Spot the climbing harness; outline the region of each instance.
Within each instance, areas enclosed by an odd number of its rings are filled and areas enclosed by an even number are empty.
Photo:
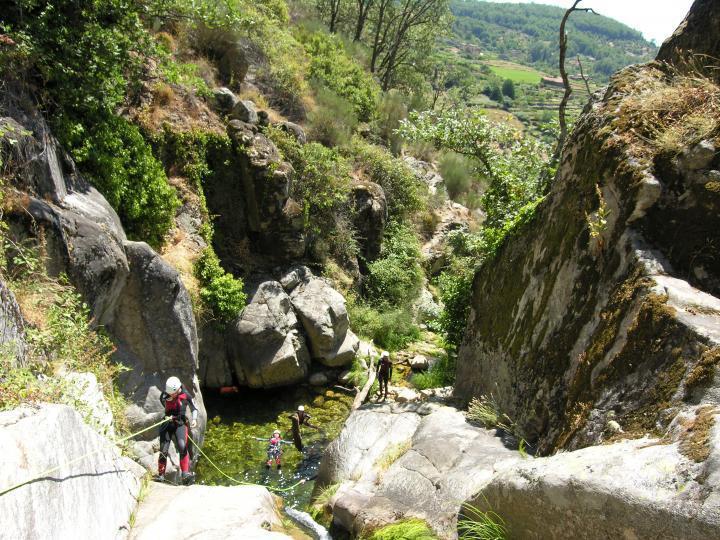
[[[23,486],[38,480],[42,479],[66,466],[72,465],[100,452],[107,450],[106,446],[93,451],[72,460],[44,471],[36,476],[0,491],[0,497]],[[157,427],[166,422],[166,418],[164,418],[156,423],[139,431],[122,438],[115,441],[115,444],[119,444],[127,441],[137,436]]]
[[[216,470],[223,476],[238,485],[259,486],[264,487],[270,491],[279,492],[284,492],[292,490],[299,485],[303,484],[308,480],[302,479],[296,483],[286,488],[279,488],[271,486],[266,486],[258,484],[240,481],[230,476],[223,471],[207,456],[199,445],[195,442],[193,438],[188,435],[188,437],[192,444],[197,448],[200,453],[212,466]]]

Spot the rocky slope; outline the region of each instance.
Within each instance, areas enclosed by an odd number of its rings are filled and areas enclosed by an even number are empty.
[[[468,424],[460,411],[442,404],[413,402],[404,404],[395,403],[384,405],[369,404],[352,413],[339,437],[328,447],[322,461],[318,479],[318,486],[340,485],[330,502],[334,526],[357,535],[405,518],[418,518],[427,521],[441,538],[457,538],[457,517],[462,503],[485,486],[492,478],[496,462],[519,460],[518,452],[508,449],[494,432]]]
[[[565,147],[554,185],[532,222],[501,248],[497,256],[478,271],[473,286],[472,310],[458,359],[455,395],[463,399],[492,394],[503,412],[517,422],[517,431],[545,454],[627,439],[647,438],[636,443],[619,442],[606,447],[551,457],[499,475],[477,500],[484,500],[505,518],[518,537],[541,537],[547,532],[539,527],[565,508],[571,517],[555,537],[598,538],[610,536],[689,538],[716,536],[720,530],[718,485],[720,377],[716,366],[720,360],[720,260],[712,247],[720,241],[720,201],[717,188],[720,175],[720,89],[702,66],[718,56],[718,41],[702,30],[720,15],[718,3],[697,0],[687,20],[661,50],[660,59],[674,61],[676,66],[659,63],[629,68],[615,75],[603,96],[588,104]],[[691,51],[699,59],[697,63],[683,62]],[[701,131],[691,126],[700,117],[704,123]]]
[[[88,303],[95,323],[106,327],[117,348],[114,359],[131,368],[121,380],[121,386],[132,403],[126,413],[132,432],[157,422],[161,418],[160,389],[168,375],[177,375],[195,397],[200,410],[197,438],[201,441],[205,423],[205,413],[197,375],[198,361],[198,345],[196,325],[189,296],[177,272],[146,244],[128,241],[117,215],[104,198],[78,174],[72,161],[60,148],[39,112],[31,106],[32,101],[22,90],[12,89],[3,97],[0,143],[10,157],[10,163],[18,164],[6,190],[6,219],[10,226],[9,235],[16,241],[32,241],[41,246],[48,273],[52,276],[66,274]],[[148,466],[154,461],[154,447],[149,443],[136,445],[137,457],[145,460]]]
[[[123,456],[112,443],[91,429],[74,409],[61,405],[43,405],[35,408],[22,408],[0,413],[0,450],[3,456],[3,464],[1,489],[29,480],[42,472],[58,468],[39,479],[0,496],[0,509],[3,525],[0,536],[4,539],[70,538],[82,531],[82,536],[89,538],[125,538],[129,532],[131,515],[135,508],[143,469],[129,458]],[[88,458],[73,464],[68,461],[87,454]]]

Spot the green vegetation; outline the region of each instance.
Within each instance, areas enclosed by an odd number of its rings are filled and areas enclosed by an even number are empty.
[[[213,319],[223,326],[236,318],[245,305],[246,296],[243,290],[243,284],[242,280],[234,277],[223,269],[217,256],[211,247],[207,246],[195,263],[194,272],[201,284],[200,299],[210,310]]]
[[[418,519],[408,519],[384,527],[374,532],[369,536],[361,536],[367,540],[437,540],[437,536],[425,521]]]
[[[358,299],[348,304],[349,315],[352,327],[358,334],[372,340],[378,345],[390,351],[400,350],[416,339],[420,338],[420,330],[415,324],[408,308],[404,307],[385,307],[379,308],[360,303]]]
[[[354,167],[363,170],[370,180],[382,186],[388,202],[388,212],[396,221],[403,221],[413,214],[423,209],[426,205],[427,189],[402,160],[394,157],[386,150],[379,146],[375,146],[357,137],[352,140],[352,146],[348,149],[343,151],[351,161]]]
[[[378,459],[375,464],[376,467],[380,473],[386,471],[394,463],[410,450],[412,446],[412,439],[408,439],[408,440],[391,445],[385,451]]]
[[[535,4],[500,4],[467,0],[453,0],[452,9],[454,16],[453,32],[456,39],[473,45],[502,59],[532,66],[555,74],[558,63],[558,29],[565,10],[558,7]],[[581,54],[585,71],[603,82],[613,73],[624,66],[635,63],[649,61],[656,54],[656,46],[644,40],[639,32],[609,18],[591,13],[576,12],[568,19],[567,30],[569,36],[567,58],[575,58]],[[572,65],[571,73],[580,72],[576,65]]]
[[[345,99],[352,105],[355,116],[361,121],[369,121],[375,113],[380,94],[380,89],[374,79],[354,58],[347,54],[343,43],[339,37],[319,32],[301,35],[300,39],[310,57],[309,75],[339,96]]]
[[[365,283],[366,297],[377,306],[401,306],[415,299],[422,285],[423,277],[422,269],[419,263],[420,257],[420,247],[417,237],[413,231],[404,225],[392,224],[386,230],[379,258],[368,265],[368,275]]]
[[[493,73],[501,79],[510,81],[511,83],[530,84],[539,84],[543,74],[532,68],[509,62],[492,61],[487,63]],[[514,97],[505,92],[503,90],[503,94],[509,97]]]
[[[458,522],[458,531],[460,540],[505,540],[509,537],[508,529],[504,521],[499,515],[492,511],[483,512],[476,507],[466,503],[463,506],[463,514]]]
[[[84,403],[80,398],[82,391],[68,376],[70,372],[89,372],[95,376],[113,414],[115,432],[121,434],[125,433],[127,427],[125,413],[127,402],[115,386],[116,379],[123,368],[113,363],[110,358],[114,348],[108,337],[100,331],[93,328],[89,308],[63,275],[56,279],[47,275],[34,248],[21,246],[10,240],[3,229],[1,236],[4,256],[1,269],[4,281],[14,293],[24,316],[30,324],[26,327],[27,348],[25,365],[16,365],[13,350],[0,350],[0,410],[8,410],[24,404],[47,402],[67,404],[77,409],[88,424],[99,432],[105,433],[107,426],[101,425],[91,412],[91,404]]]
[[[455,380],[455,358],[446,352],[445,352],[436,363],[431,366],[427,371],[415,374],[411,380],[414,387],[420,390],[431,388],[437,388],[449,386],[453,384]]]

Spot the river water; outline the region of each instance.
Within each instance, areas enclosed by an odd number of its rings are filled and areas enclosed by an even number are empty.
[[[228,475],[241,481],[281,488],[292,486],[302,479],[308,480],[291,490],[280,494],[288,507],[303,511],[308,509],[320,460],[326,447],[339,433],[349,413],[353,397],[339,390],[304,386],[266,390],[254,390],[241,388],[238,393],[222,395],[204,390],[203,395],[208,417],[208,425],[203,450],[216,465]],[[273,466],[271,470],[265,469],[267,442],[275,429],[279,429],[284,440],[292,441],[290,415],[298,406],[303,404],[312,417],[311,422],[320,427],[322,432],[303,427],[304,451],[299,453],[293,445],[283,445],[283,467],[279,471]],[[211,485],[233,485],[232,481],[225,478],[201,457],[196,467],[197,483]],[[266,441],[256,441],[253,437],[261,438]]]

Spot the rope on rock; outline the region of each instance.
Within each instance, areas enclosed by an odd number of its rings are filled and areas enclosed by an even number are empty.
[[[108,449],[105,446],[96,450],[87,453],[79,457],[44,471],[34,477],[9,487],[0,491],[0,497],[23,486],[45,478],[49,475],[56,472],[64,467],[69,466]],[[163,419],[152,425],[115,441],[115,444],[119,444],[127,441],[154,428],[159,426],[167,420],[164,417]]]
[[[279,492],[284,492],[292,490],[299,485],[303,484],[308,480],[302,479],[296,483],[286,488],[280,488],[258,484],[240,481],[230,476],[220,469],[207,455],[198,444],[193,439],[189,434],[188,438],[199,451],[202,456],[224,477],[238,485],[255,486],[264,487],[270,491]]]

